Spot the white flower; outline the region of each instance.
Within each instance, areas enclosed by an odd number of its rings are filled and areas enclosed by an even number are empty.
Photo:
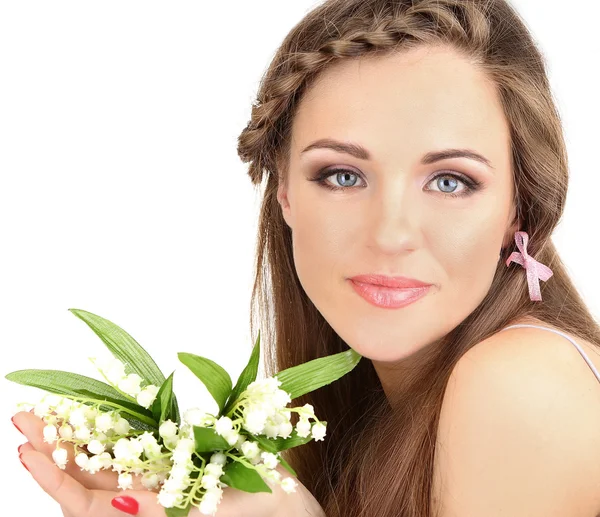
[[[227,461],[227,458],[224,453],[220,452],[216,452],[211,456],[210,461],[210,463],[214,464],[225,465]]]
[[[311,425],[309,421],[303,417],[301,417],[296,425],[297,435],[304,438],[309,436],[311,429]]]
[[[94,474],[100,470],[101,470],[103,466],[103,462],[99,455],[94,455],[89,458],[89,460],[86,465],[85,470],[92,474]]]
[[[221,477],[223,474],[223,469],[222,465],[214,463],[208,463],[205,468],[204,471],[206,474],[211,475],[217,478],[217,479]]]
[[[58,434],[57,429],[54,425],[46,425],[43,429],[44,442],[49,443],[53,443],[56,441],[57,437]]]
[[[272,397],[273,405],[277,408],[284,408],[287,404],[291,403],[291,398],[289,394],[285,390],[278,389]]]
[[[106,432],[112,428],[113,424],[113,415],[110,413],[102,413],[97,415],[95,419],[95,425],[96,429],[102,432]]]
[[[302,408],[303,412],[304,410],[304,414],[303,416],[307,419],[311,417],[315,418],[314,409],[313,405],[306,403]]]
[[[116,433],[122,435],[126,435],[130,429],[130,425],[128,421],[121,417],[114,424],[114,429]]]
[[[140,384],[142,380],[140,376],[134,373],[132,373],[119,380],[118,384],[118,388],[125,393],[132,396],[136,396],[141,392],[141,388]]]
[[[215,429],[216,433],[222,436],[227,433],[233,429],[232,420],[226,416],[222,416],[216,421],[215,425]]]
[[[326,434],[326,425],[320,422],[316,422],[312,427],[312,436],[315,440],[316,441],[323,441]]]
[[[151,406],[155,399],[158,393],[159,389],[156,385],[148,385],[142,389],[136,398],[138,404],[147,409]]]
[[[87,420],[85,414],[85,408],[74,408],[71,412],[70,411],[68,422],[75,427],[87,425]]]
[[[66,424],[63,424],[59,429],[59,434],[62,439],[67,440],[71,440],[73,436],[73,429],[70,425]]]
[[[125,490],[133,487],[133,479],[131,474],[127,473],[120,473],[118,477],[118,488]]]
[[[91,433],[89,428],[87,426],[83,425],[84,426],[76,427],[74,435],[76,439],[84,441],[87,441],[90,437]]]
[[[159,428],[159,434],[163,439],[171,438],[175,437],[177,433],[177,424],[169,420],[165,420]]]
[[[104,452],[105,450],[105,445],[98,440],[94,439],[89,442],[87,446],[88,451],[92,453],[93,454],[100,454]]]
[[[159,478],[157,474],[156,473],[148,472],[142,476],[141,482],[144,487],[150,490],[151,490],[157,487],[159,483]]]
[[[276,468],[276,467],[279,462],[277,457],[275,454],[268,452],[262,452],[261,455],[263,462],[267,468],[272,469]]]
[[[259,450],[257,443],[252,441],[246,440],[248,441],[244,442],[241,446],[242,450],[242,452],[247,458],[251,459],[257,457],[260,451]]]
[[[169,492],[165,490],[161,490],[158,495],[158,501],[163,507],[168,508],[173,507],[175,503],[179,503],[183,499],[183,495],[179,493],[173,492]]]
[[[198,507],[201,514],[206,515],[215,515],[217,511],[217,504],[216,504],[212,501],[205,498],[203,498],[200,503]]]
[[[209,474],[206,474],[202,476],[201,483],[202,488],[208,489],[209,488],[214,488],[217,486],[218,482],[218,478],[214,476]]]
[[[74,460],[77,465],[81,468],[81,470],[85,469],[87,465],[89,460],[88,456],[84,453],[80,453],[75,456]]]
[[[58,467],[64,470],[66,468],[67,458],[68,454],[66,449],[61,448],[57,448],[52,452],[52,456],[54,461]]]
[[[253,434],[260,434],[263,430],[267,419],[267,415],[264,410],[258,409],[251,409],[244,415],[243,426],[248,431]]]
[[[229,445],[232,446],[236,445],[240,436],[238,432],[239,431],[233,430],[226,432],[223,436]]]
[[[280,485],[285,492],[289,494],[289,493],[297,491],[296,490],[297,484],[293,478],[289,477],[286,478],[282,480]]]
[[[183,417],[186,423],[190,425],[204,427],[210,425],[214,422],[215,418],[213,415],[206,413],[199,408],[192,408],[185,411]]]
[[[291,434],[293,430],[293,425],[289,422],[285,422],[279,425],[278,436],[282,437],[283,438],[288,438]]]

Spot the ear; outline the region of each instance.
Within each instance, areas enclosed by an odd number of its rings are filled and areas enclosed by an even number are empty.
[[[288,190],[287,185],[283,184],[285,183],[281,177],[277,191],[277,200],[280,206],[282,211],[282,215],[287,225],[292,229],[291,220],[291,210],[288,197]]]

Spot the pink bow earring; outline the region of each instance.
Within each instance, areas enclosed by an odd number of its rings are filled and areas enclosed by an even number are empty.
[[[529,238],[528,234],[522,230],[515,233],[515,241],[520,252],[513,252],[505,263],[507,267],[513,261],[521,265],[526,269],[530,298],[533,301],[542,301],[539,280],[547,281],[553,274],[552,269],[537,261],[527,253],[527,246]]]

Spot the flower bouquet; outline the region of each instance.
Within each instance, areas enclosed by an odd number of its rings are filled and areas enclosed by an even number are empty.
[[[352,349],[290,368],[263,380],[256,380],[260,355],[260,331],[248,362],[234,386],[228,373],[214,361],[191,353],[179,352],[178,357],[203,383],[218,405],[218,413],[214,415],[197,408],[187,409],[181,417],[173,386],[173,371],[167,379],[148,353],[125,331],[108,320],[84,310],[68,309],[97,334],[112,354],[104,358],[89,358],[106,382],[78,374],[56,370],[27,369],[9,373],[5,378],[18,383],[43,389],[48,393],[36,404],[19,404],[33,407],[35,415],[44,420],[44,441],[57,444],[52,457],[58,468],[65,469],[68,451],[59,445],[64,442],[73,445],[75,464],[93,474],[104,468],[118,472],[118,489],[132,488],[133,475],[140,475],[143,487],[158,491],[157,503],[163,506],[168,517],[187,516],[193,504],[205,515],[214,515],[226,486],[249,492],[272,492],[269,485],[278,484],[288,493],[295,491],[297,484],[292,477],[283,477],[276,468],[279,463],[295,477],[295,472],[279,453],[283,450],[302,445],[313,439],[324,440],[327,422],[318,420],[310,403],[300,407],[287,407],[293,399],[337,380],[352,370],[362,357]],[[296,427],[291,424],[291,412],[299,414]]]

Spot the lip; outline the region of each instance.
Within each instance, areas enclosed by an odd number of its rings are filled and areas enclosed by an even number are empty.
[[[410,305],[426,295],[430,291],[431,284],[419,287],[407,288],[398,288],[388,287],[355,281],[354,279],[350,279],[354,290],[362,297],[371,304],[381,308],[398,309]]]
[[[400,276],[393,276],[395,277],[373,274],[367,274],[363,275],[358,275],[350,278],[353,282],[357,282],[365,284],[372,284],[378,286],[382,286],[390,288],[407,289],[428,287],[432,285],[412,278]]]

